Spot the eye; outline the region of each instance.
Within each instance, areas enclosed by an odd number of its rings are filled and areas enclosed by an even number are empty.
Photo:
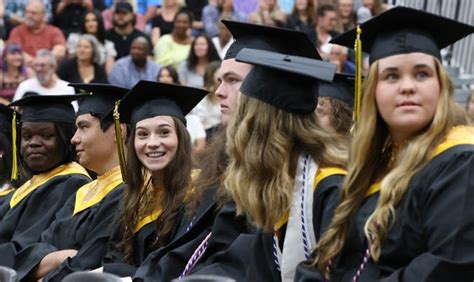
[[[429,77],[429,73],[425,71],[421,71],[416,73],[416,78],[420,80]]]
[[[53,137],[53,135],[51,134],[46,133],[42,135],[42,138],[46,140],[47,140]]]
[[[27,134],[24,134],[21,136],[22,140],[27,141],[31,139],[31,135]]]
[[[395,80],[399,78],[398,74],[394,73],[389,73],[385,76],[385,80]]]
[[[148,136],[147,132],[143,131],[137,131],[136,134],[136,136],[140,138],[144,138]]]
[[[169,135],[170,131],[167,129],[165,129],[161,131],[160,134],[161,136],[165,136]]]

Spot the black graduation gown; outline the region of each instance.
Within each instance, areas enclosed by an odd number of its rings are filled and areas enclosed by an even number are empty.
[[[134,275],[138,267],[150,253],[157,249],[152,245],[156,237],[156,220],[145,225],[134,234],[134,249],[135,261],[138,262],[137,265],[131,265],[124,262],[122,252],[115,247],[119,241],[119,229],[118,224],[111,240],[109,243],[109,249],[103,261],[103,272],[108,272],[123,277],[130,277]],[[183,228],[179,224],[177,224],[176,228],[169,237],[168,241],[165,245],[174,240],[178,234],[178,231]],[[175,220],[177,223],[181,223],[182,223],[184,214],[183,208],[180,209]]]
[[[276,266],[274,254],[273,239],[273,233],[259,231],[255,237],[250,247],[251,252],[249,258],[249,263],[244,281],[281,281],[281,275]],[[341,174],[334,174],[324,178],[319,182],[313,195],[313,226],[315,230],[316,240],[318,240],[331,221],[333,213],[338,201],[339,189],[345,176]],[[285,240],[280,240],[281,243]]]
[[[214,200],[216,190],[211,188],[204,192],[202,202],[197,210],[193,219],[185,218],[175,239],[169,244],[151,253],[141,264],[137,270],[133,278],[148,281],[169,281],[179,276],[184,269],[187,262],[195,250],[204,239],[211,231],[212,226],[217,213],[217,204]]]
[[[396,218],[383,246],[379,263],[369,260],[358,281],[472,281],[474,277],[474,210],[472,206],[474,202],[474,145],[457,145],[436,156],[412,179],[406,193],[396,208]],[[375,208],[380,193],[375,193],[366,199],[350,224],[347,243],[335,265],[331,270],[331,281],[350,281],[359,268],[367,248],[367,241],[363,231],[366,221]],[[306,263],[299,264],[295,281],[323,281],[321,274]]]
[[[15,190],[12,188],[8,188],[0,192],[0,219],[2,218],[1,213],[2,208],[1,208],[4,204],[7,205],[8,205],[8,201],[7,201],[10,197],[9,195]]]
[[[124,185],[120,184],[111,191],[98,203],[74,215],[73,216],[76,202],[76,195],[70,197],[67,203],[56,215],[56,220],[52,223],[48,229],[43,232],[41,242],[30,245],[18,253],[15,259],[15,269],[20,280],[26,277],[41,261],[48,254],[59,250],[70,249],[75,249],[79,251],[73,258],[69,258],[62,263],[58,268],[47,275],[43,281],[60,281],[67,275],[75,271],[94,269],[101,266],[102,259],[107,251],[107,243],[113,230],[112,225],[115,219],[119,201],[123,190]]]
[[[55,217],[56,212],[63,207],[69,197],[77,191],[77,189],[89,182],[91,180],[84,169],[77,164],[70,164],[70,166],[75,167],[75,173],[70,173],[63,175],[52,177],[29,194],[14,206],[8,210],[0,223],[0,265],[12,268],[14,265],[14,259],[17,252],[31,244],[40,241],[42,232],[47,229]],[[9,202],[13,201],[14,194],[12,195]]]

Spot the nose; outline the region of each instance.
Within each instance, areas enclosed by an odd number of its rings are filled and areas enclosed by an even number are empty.
[[[217,88],[215,92],[216,97],[221,98],[219,99],[223,99],[227,97],[227,91],[225,90],[225,86],[224,84],[226,83],[221,82]]]
[[[405,76],[401,78],[400,85],[400,89],[399,89],[401,94],[408,95],[413,94],[415,91],[415,84],[413,78],[406,76]]]
[[[28,146],[31,147],[39,147],[43,146],[41,145],[42,141],[41,143],[41,138],[39,136],[35,135],[34,136],[33,135],[29,141]]]
[[[78,136],[78,130],[76,130],[75,134],[73,136],[70,141],[71,143],[71,144],[75,145],[79,144],[79,140],[80,140]]]
[[[151,134],[150,138],[149,138],[147,143],[147,147],[151,149],[155,149],[159,147],[160,146],[162,141],[160,136],[157,134]]]

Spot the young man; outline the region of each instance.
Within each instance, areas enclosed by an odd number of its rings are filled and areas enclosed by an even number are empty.
[[[112,108],[116,100],[120,99],[129,89],[109,85],[93,84],[72,84],[71,86],[93,93],[79,101],[79,108],[76,119],[77,129],[70,142],[76,147],[77,157],[81,165],[98,175],[97,179],[90,183],[83,186],[74,194],[57,214],[55,220],[41,236],[41,241],[24,248],[15,258],[15,268],[20,279],[28,278],[37,280],[42,278],[46,281],[59,281],[70,272],[94,268],[100,265],[101,261],[107,250],[107,244],[110,233],[109,225],[113,222],[123,187],[123,183],[119,166],[118,155],[115,149],[115,132],[112,120],[101,120]]]

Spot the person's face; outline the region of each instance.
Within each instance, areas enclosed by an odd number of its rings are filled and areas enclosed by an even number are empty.
[[[22,66],[23,62],[23,55],[22,53],[18,51],[13,51],[15,52],[8,52],[5,57],[5,60],[8,66],[16,67],[18,68]]]
[[[230,118],[237,108],[240,95],[239,90],[243,80],[251,69],[252,66],[248,64],[238,62],[234,59],[228,59],[223,61],[217,73],[217,77],[220,84],[219,85],[215,93],[220,103],[221,111],[221,122],[226,125]]]
[[[125,27],[132,24],[133,17],[133,13],[129,12],[121,11],[116,11],[118,12],[114,12],[113,21],[114,26],[121,27],[119,28]]]
[[[325,130],[330,131],[334,131],[335,129],[332,124],[331,122],[331,118],[333,111],[330,101],[326,98],[321,96],[318,100],[318,104],[315,110],[315,112],[321,125]]]
[[[134,40],[136,41],[133,41],[131,46],[130,53],[131,57],[134,62],[144,62],[147,60],[148,50],[146,43],[139,40]]]
[[[96,16],[92,13],[88,13],[85,18],[85,22],[84,23],[86,32],[92,34],[96,34],[98,30],[98,22]]]
[[[332,62],[337,62],[342,63],[346,61],[347,59],[347,54],[344,53],[343,47],[333,44],[331,47],[331,49],[329,59]]]
[[[162,172],[175,157],[178,146],[178,139],[176,127],[173,119],[169,116],[156,116],[156,117],[145,119],[138,122],[137,121],[134,139],[136,155],[143,166],[149,170],[154,175]]]
[[[76,55],[78,60],[87,60],[92,61],[93,59],[93,47],[91,43],[88,40],[84,39],[80,39],[78,43]]]
[[[54,73],[54,68],[49,58],[47,57],[36,57],[33,62],[33,68],[36,74],[36,77],[40,83],[41,84],[43,85],[47,83],[51,80]]]
[[[409,138],[430,124],[434,116],[440,95],[440,88],[435,63],[433,57],[429,55],[421,53],[412,53],[408,54],[395,55],[385,58],[379,60],[378,76],[375,94],[375,98],[378,111],[388,127],[393,138],[402,139]]]
[[[20,151],[24,162],[28,168],[35,172],[42,172],[47,171],[57,166],[61,161],[63,157],[61,153],[59,137],[56,131],[54,124],[50,122],[24,122],[21,127],[21,138]]]
[[[298,11],[302,11],[306,10],[306,9],[308,5],[308,0],[296,0],[295,2],[295,6]]]
[[[39,3],[35,2],[31,2],[33,3],[28,4],[25,10],[25,23],[28,27],[32,28],[36,28],[40,26],[44,23],[45,19],[44,11],[43,6]]]
[[[207,56],[209,46],[208,45],[207,40],[203,37],[198,37],[195,42],[194,47],[194,51],[196,55],[198,58]]]
[[[86,168],[95,172],[100,172],[104,163],[111,158],[115,151],[114,141],[115,133],[112,126],[108,128],[105,132],[101,129],[99,119],[89,114],[81,114],[76,119],[76,126],[77,128],[75,133],[70,142],[75,146],[76,150],[77,158],[80,164]]]
[[[324,16],[318,18],[318,25],[321,25],[322,28],[328,32],[330,31],[334,31],[336,27],[337,21],[337,16],[336,12],[332,11],[326,11]]]
[[[473,120],[474,122],[474,94],[471,94],[471,96],[467,106],[467,111],[472,121]]]
[[[338,8],[339,10],[340,15],[345,18],[349,17],[353,10],[353,0],[339,0]]]
[[[189,18],[187,14],[184,13],[178,14],[174,22],[174,32],[181,35],[186,34],[187,30],[191,27],[191,23]]]
[[[165,68],[164,68],[160,71],[159,78],[159,82],[163,83],[167,83],[172,84],[174,83],[173,79],[169,71]]]

